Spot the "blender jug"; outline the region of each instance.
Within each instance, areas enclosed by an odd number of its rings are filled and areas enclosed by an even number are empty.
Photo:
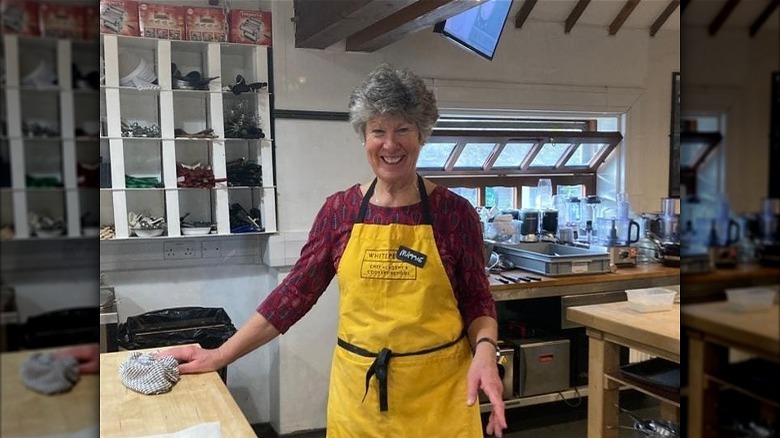
[[[598,231],[597,238],[599,245],[611,247],[620,246],[628,246],[632,243],[638,242],[640,237],[640,230],[639,223],[629,218],[609,217],[603,217],[598,219],[597,224]]]
[[[581,200],[581,214],[579,224],[579,240],[586,242],[589,244],[596,238],[596,220],[599,216],[600,210],[601,198],[596,195],[587,195],[586,198]]]

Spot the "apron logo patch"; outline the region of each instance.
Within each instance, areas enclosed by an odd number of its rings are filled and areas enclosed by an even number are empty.
[[[418,277],[416,268],[402,261],[397,260],[395,251],[388,249],[386,250],[366,250],[361,264],[361,278],[369,279],[392,280],[414,280]]]
[[[427,257],[425,254],[418,252],[404,246],[400,246],[396,254],[396,258],[403,261],[411,264],[418,267],[422,268],[425,264]]]

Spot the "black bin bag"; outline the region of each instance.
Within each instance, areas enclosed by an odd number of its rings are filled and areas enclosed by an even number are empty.
[[[197,343],[202,347],[208,349],[217,348],[236,332],[236,328],[223,308],[189,307],[179,307],[158,310],[127,318],[126,322],[117,326],[117,343],[122,349],[131,350]]]

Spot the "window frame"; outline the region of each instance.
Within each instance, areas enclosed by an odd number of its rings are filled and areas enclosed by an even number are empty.
[[[417,168],[418,173],[440,185],[450,188],[462,187],[478,189],[478,204],[483,205],[486,198],[486,188],[500,186],[514,188],[516,206],[522,205],[521,186],[536,186],[540,178],[550,178],[555,194],[559,185],[582,185],[586,194],[596,193],[599,168],[623,139],[622,133],[615,131],[505,130],[475,129],[476,130],[441,129],[437,125],[427,143],[454,143],[455,145],[442,168]],[[465,146],[470,143],[495,143],[494,148],[480,167],[470,168],[454,168]],[[517,167],[507,167],[493,168],[494,164],[507,143],[533,143],[532,147]],[[569,145],[553,166],[530,166],[544,145],[551,143],[568,143]],[[585,166],[569,166],[565,165],[580,145],[598,143],[606,145]],[[592,128],[593,124],[582,124],[581,128]]]

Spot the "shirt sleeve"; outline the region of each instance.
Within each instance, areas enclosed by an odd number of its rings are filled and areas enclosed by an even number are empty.
[[[280,333],[285,333],[312,308],[329,284],[336,272],[333,257],[336,229],[333,225],[336,219],[330,197],[318,212],[306,242],[303,247],[299,258],[292,268],[290,272],[276,288],[258,306],[257,311],[269,321]]]
[[[476,319],[485,315],[496,319],[496,312],[495,303],[489,289],[489,282],[485,272],[483,235],[481,229],[478,215],[472,206],[464,199],[458,201],[457,207],[454,211],[459,217],[458,222],[462,225],[454,230],[450,237],[452,246],[460,250],[453,253],[460,255],[455,260],[456,265],[453,273],[454,277],[453,286],[459,310],[464,321],[464,325],[466,329]]]

